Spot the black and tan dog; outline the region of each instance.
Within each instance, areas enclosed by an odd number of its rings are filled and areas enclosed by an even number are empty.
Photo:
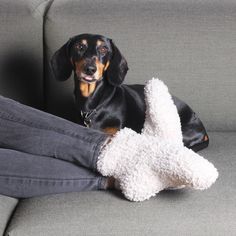
[[[144,85],[128,85],[122,84],[128,70],[127,62],[111,39],[105,37],[100,35],[82,34],[72,38],[59,49],[53,56],[51,62],[52,71],[56,79],[62,81],[68,79],[74,70],[74,77],[75,87],[74,91],[77,108],[79,112],[78,117],[78,123],[82,125],[103,131],[107,133],[113,134],[124,127],[128,127],[140,133],[144,123],[145,115]],[[174,102],[177,107],[180,116],[182,128],[184,145],[196,151],[208,146],[209,139],[203,124],[190,107],[179,99],[173,96]]]

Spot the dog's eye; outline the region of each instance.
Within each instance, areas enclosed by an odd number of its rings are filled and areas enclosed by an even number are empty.
[[[100,46],[102,47],[99,47],[98,51],[102,54],[106,54],[108,50],[108,48],[104,46]]]
[[[86,45],[81,43],[79,43],[75,45],[75,47],[78,51],[83,52],[81,51],[85,51],[86,47]]]

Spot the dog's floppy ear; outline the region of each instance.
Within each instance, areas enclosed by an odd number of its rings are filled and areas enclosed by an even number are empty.
[[[72,72],[73,67],[70,61],[69,54],[69,48],[71,40],[71,38],[68,42],[63,45],[60,49],[56,51],[52,57],[50,64],[51,70],[54,76],[57,80],[63,81],[69,78]]]
[[[111,39],[110,41],[112,49],[112,54],[109,65],[106,72],[107,78],[110,84],[117,86],[121,84],[124,80],[125,77],[128,70],[128,65],[126,60],[122,55],[119,50],[114,43],[113,43]]]

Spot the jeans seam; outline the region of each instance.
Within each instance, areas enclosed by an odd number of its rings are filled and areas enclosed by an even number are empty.
[[[83,180],[81,181],[86,180],[84,181],[89,180],[90,180],[90,181],[94,179],[95,181],[98,178],[102,178],[100,177],[84,178],[79,178],[67,179],[49,178],[33,177],[22,176],[12,175],[0,175],[0,178],[7,178],[11,179],[12,178],[21,179],[25,179],[40,180],[55,181],[61,181],[76,180]]]
[[[64,130],[58,129],[53,128],[55,127],[40,126],[32,122],[27,121],[23,119],[16,118],[12,116],[5,116],[5,114],[0,112],[1,118],[7,120],[14,122],[18,122],[22,124],[33,128],[46,130],[51,131],[53,131],[61,134],[70,136],[70,137],[82,139],[83,141],[90,142],[91,140],[84,137],[82,137],[75,133],[65,132]],[[84,128],[86,127],[80,126]]]
[[[101,176],[98,182],[98,189],[97,187],[98,190],[102,189],[105,190],[106,189],[105,185],[106,183],[107,177],[105,177]]]
[[[97,186],[97,190],[99,190],[101,186],[102,178],[99,178]]]
[[[101,147],[101,143],[105,142],[106,138],[107,140],[108,135],[106,136],[99,138],[97,143],[94,148],[93,153],[92,163],[94,171],[95,170],[97,170],[97,164],[98,156],[100,155],[100,151],[102,150],[98,149]]]

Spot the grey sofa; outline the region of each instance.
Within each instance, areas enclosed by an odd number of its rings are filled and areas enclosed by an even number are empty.
[[[87,235],[236,235],[236,29],[236,1],[229,0],[118,0],[0,0],[0,94],[17,100],[28,105],[44,110],[71,120],[74,120],[73,105],[73,80],[62,82],[53,81],[48,68],[48,63],[53,52],[58,48],[71,36],[82,33],[97,33],[112,37],[128,61],[130,69],[125,83],[143,83],[155,75],[166,82],[171,92],[188,103],[198,114],[207,128],[210,138],[210,147],[200,152],[218,168],[220,176],[216,183],[207,191],[180,190],[176,191],[165,191],[147,201],[139,203],[128,202],[118,191],[101,191],[59,194],[20,200],[0,195],[0,235],[39,236]]]

